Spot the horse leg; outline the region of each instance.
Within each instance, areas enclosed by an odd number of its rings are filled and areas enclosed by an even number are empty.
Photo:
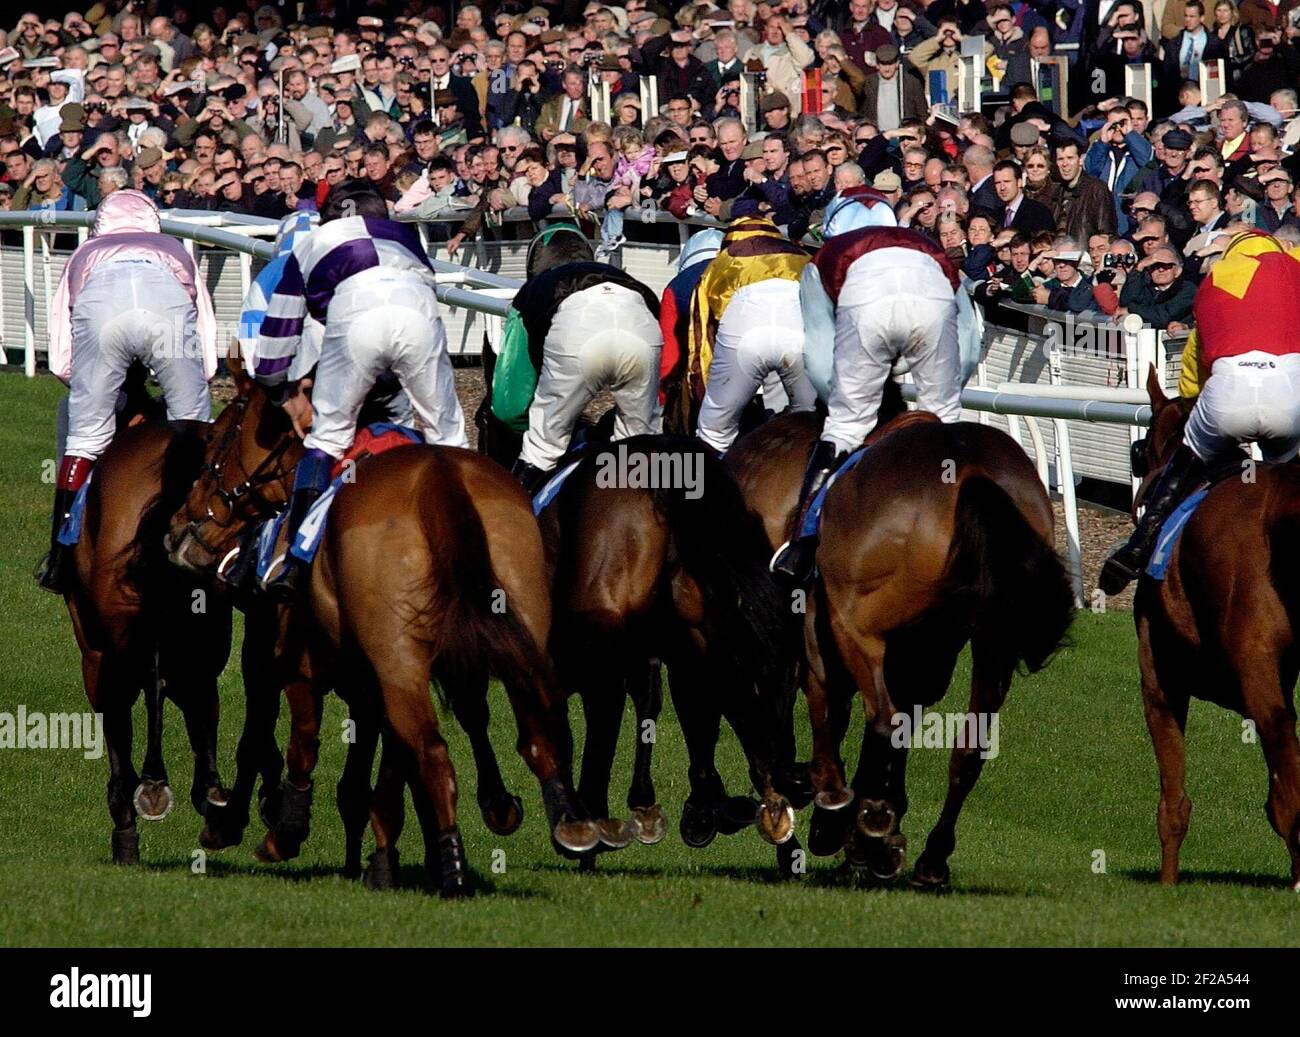
[[[1157,828],[1161,844],[1161,884],[1172,885],[1178,882],[1180,848],[1188,830],[1192,805],[1186,790],[1185,729],[1190,699],[1186,694],[1168,695],[1159,679],[1150,639],[1149,623],[1143,618],[1139,622],[1139,661],[1144,712],[1158,767],[1161,787],[1157,815]]]
[[[1291,882],[1295,891],[1300,892],[1300,745],[1297,741],[1295,709],[1283,696],[1278,666],[1265,664],[1241,674],[1243,695],[1249,716],[1255,725],[1268,767],[1269,783],[1266,810],[1271,824],[1286,845],[1292,864]],[[1294,686],[1295,678],[1291,673],[1289,687]]]
[[[170,813],[174,805],[174,796],[168,781],[163,751],[163,729],[166,679],[163,674],[160,649],[156,649],[144,683],[146,715],[146,748],[140,782],[134,793],[134,805],[139,817],[149,821],[161,821]]]
[[[514,833],[522,824],[524,813],[523,801],[506,788],[489,736],[490,709],[488,701],[489,676],[485,672],[477,675],[449,695],[454,714],[469,738],[474,758],[477,778],[476,798],[485,825],[495,834],[505,836]]]
[[[669,662],[669,683],[674,705],[687,744],[689,792],[678,827],[684,843],[693,848],[702,848],[710,844],[720,831],[720,814],[728,799],[726,790],[715,764],[716,746],[720,735],[721,709],[701,675],[702,659],[688,655]],[[750,816],[751,822],[758,805],[749,801],[752,805]]]
[[[586,733],[578,791],[579,798],[594,819],[600,831],[600,845],[582,859],[584,870],[594,866],[594,854],[605,848],[620,849],[630,844],[634,837],[632,827],[626,822],[609,817],[609,790],[612,768],[624,712],[625,689],[621,676],[592,673],[583,680],[580,695],[586,721]]]
[[[323,699],[312,683],[302,680],[293,680],[284,689],[290,708],[291,730],[286,760],[287,773],[279,789],[278,810],[268,803],[266,812],[273,824],[256,852],[258,859],[270,863],[287,861],[297,856],[309,833],[313,789],[312,776],[319,753],[319,737]]]
[[[824,630],[814,603],[811,599],[805,623],[805,650],[808,662],[805,681],[805,689],[812,732],[812,754],[808,773],[817,791],[814,800],[816,806],[827,811],[838,811],[849,805],[854,798],[844,784],[843,762],[838,751],[848,724],[847,707],[843,694],[838,694],[840,681],[833,680],[821,647],[823,637],[829,642],[829,632]]]
[[[893,880],[905,863],[906,839],[900,828],[908,807],[905,778],[908,749],[905,745],[895,745],[893,738],[883,736],[874,725],[869,724],[864,727],[859,765],[852,782],[859,804],[859,825],[852,832],[846,846],[849,864],[856,868],[867,868],[877,880]],[[873,800],[887,802],[894,812],[893,828],[884,836],[870,836],[862,830],[862,804]]]
[[[246,618],[244,640],[241,652],[241,670],[245,694],[245,719],[236,753],[236,775],[225,809],[208,815],[206,828],[200,839],[201,846],[213,850],[238,845],[249,822],[251,803],[257,779],[261,777],[264,789],[275,787],[280,781],[284,761],[274,736],[280,708],[281,685],[274,675],[275,638],[271,619],[250,613]]]
[[[107,786],[108,807],[114,824],[112,836],[112,859],[114,864],[135,865],[140,863],[138,832],[136,826],[136,810],[132,793],[139,781],[131,757],[133,730],[130,697],[120,697],[104,678],[112,667],[101,658],[89,666],[83,661],[83,670],[93,670],[97,687],[96,693],[91,699],[92,708],[102,714],[105,748],[109,760],[110,774]],[[87,686],[92,687],[89,676]]]
[[[430,669],[426,663],[421,674],[412,666],[384,665],[377,674],[382,690],[385,709],[393,734],[409,752],[409,770],[413,799],[423,827],[426,846],[426,872],[437,880],[441,897],[452,898],[473,895],[462,837],[457,826],[457,794],[456,779],[447,744],[440,732],[437,715],[428,691]]]
[[[568,721],[566,703],[560,701],[548,710],[543,704],[555,696],[539,682],[528,688],[518,686],[513,682],[504,682],[518,728],[517,750],[539,782],[554,845],[566,856],[579,855],[593,849],[600,841],[599,827],[590,820],[572,786],[572,736]]]
[[[653,749],[657,734],[657,726],[663,703],[662,680],[662,663],[652,659],[644,670],[636,667],[628,677],[627,688],[634,706],[636,719],[634,769],[627,800],[631,813],[631,824],[635,838],[643,844],[652,845],[663,839],[668,829],[667,817],[657,801],[651,766]]]
[[[955,746],[951,750],[948,787],[941,813],[916,864],[912,880],[915,885],[924,888],[940,888],[949,881],[948,859],[956,847],[956,824],[965,800],[978,780],[984,762],[983,751],[974,738],[977,717],[983,716],[993,723],[1008,691],[1015,664],[997,645],[996,635],[990,640],[978,633],[971,640],[973,669],[966,733],[963,746]]]
[[[345,840],[345,854],[344,875],[352,880],[362,876],[362,843],[373,796],[371,778],[380,732],[381,719],[365,706],[355,706],[350,712],[354,736],[348,745],[344,767],[336,788],[336,802],[344,828]]]
[[[404,826],[405,794],[406,781],[404,775],[409,769],[405,762],[406,748],[395,743],[391,732],[385,732],[377,779],[371,799],[370,820],[376,843],[364,881],[368,889],[380,891],[397,888],[400,883],[398,841]]]

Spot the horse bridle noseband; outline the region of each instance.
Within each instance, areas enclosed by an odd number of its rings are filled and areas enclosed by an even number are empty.
[[[260,492],[261,487],[285,477],[285,473],[273,468],[294,440],[292,436],[283,438],[251,472],[244,471],[241,464],[242,481],[228,490],[220,484],[224,456],[241,434],[249,397],[245,395],[236,398],[230,405],[237,408],[238,418],[223,434],[215,450],[209,451],[215,460],[204,462],[199,471],[199,480],[210,473],[217,485],[209,497],[205,516],[199,519],[189,518],[185,531],[204,550],[216,556],[220,550],[208,543],[199,531],[209,522],[221,530],[227,530],[237,518],[253,519],[260,513],[270,513],[277,506]],[[226,521],[219,521],[214,512],[214,503],[217,499],[223,502],[230,513]],[[252,508],[245,507],[250,500]]]

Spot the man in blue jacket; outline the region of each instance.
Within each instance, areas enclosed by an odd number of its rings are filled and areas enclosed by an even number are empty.
[[[1107,120],[1095,142],[1088,149],[1085,159],[1085,172],[1105,183],[1114,196],[1119,235],[1124,236],[1130,229],[1130,221],[1121,204],[1121,198],[1154,155],[1153,147],[1144,137],[1133,129],[1130,113],[1116,102],[1107,112]]]

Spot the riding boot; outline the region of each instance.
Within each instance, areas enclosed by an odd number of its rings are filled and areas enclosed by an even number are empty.
[[[273,598],[288,602],[300,598],[305,587],[310,566],[291,552],[301,525],[311,508],[329,486],[334,459],[322,450],[312,449],[306,452],[298,464],[286,522],[286,553],[280,573],[264,587]]]
[[[1164,524],[1182,498],[1187,487],[1203,476],[1205,469],[1199,458],[1185,445],[1180,445],[1153,487],[1144,512],[1129,540],[1105,561],[1097,585],[1106,594],[1117,594],[1143,572],[1151,557]]]
[[[799,499],[796,524],[792,538],[780,547],[773,556],[770,565],[771,571],[785,577],[796,585],[806,584],[811,577],[815,561],[815,553],[819,537],[815,534],[804,535],[803,529],[811,503],[844,461],[844,455],[829,441],[819,440],[814,449],[806,469]]]
[[[553,473],[551,470],[542,470],[520,458],[512,466],[512,474],[523,486],[530,498],[536,495],[543,487]]]
[[[66,594],[71,571],[73,547],[59,543],[60,532],[71,511],[77,493],[88,477],[95,462],[90,459],[68,455],[63,458],[60,468],[51,520],[50,552],[37,568],[36,577],[41,588],[61,596]]]

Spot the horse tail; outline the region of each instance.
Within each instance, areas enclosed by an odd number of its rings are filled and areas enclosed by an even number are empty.
[[[955,592],[971,599],[977,634],[983,645],[996,651],[1008,672],[1021,665],[1030,673],[1040,670],[1063,643],[1073,615],[1074,599],[1070,578],[1054,547],[1040,536],[1005,490],[989,476],[978,474],[965,477],[958,490],[954,533],[946,572]]]
[[[454,464],[437,458],[422,488],[420,511],[431,556],[438,561],[436,571],[430,575],[430,588],[443,615],[432,646],[436,686],[444,701],[460,689],[469,687],[474,677],[487,670],[509,686],[555,688],[550,659],[544,644],[539,646],[511,603],[504,598],[504,591],[493,570],[486,533],[478,513]]]
[[[692,440],[682,440],[678,446],[684,461],[693,454],[702,460],[698,485],[692,489],[679,487],[657,490],[656,500],[668,524],[672,551],[678,563],[699,587],[705,601],[705,623],[711,652],[727,653],[718,660],[753,679],[761,688],[782,679],[796,626],[790,621],[794,611],[790,598],[784,594],[766,565],[771,551],[759,521],[749,510],[734,479],[719,460]]]

